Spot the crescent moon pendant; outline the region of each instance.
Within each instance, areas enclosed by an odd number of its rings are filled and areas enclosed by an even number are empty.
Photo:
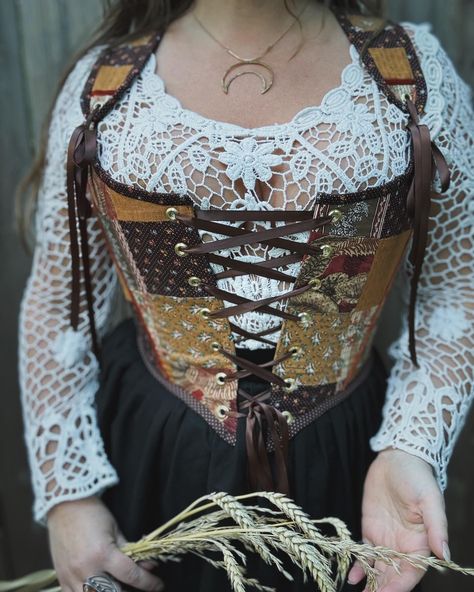
[[[272,87],[274,76],[273,72],[269,66],[263,62],[255,60],[253,61],[243,61],[232,65],[227,69],[222,78],[222,86],[225,93],[228,94],[231,83],[239,77],[248,74],[256,75],[261,81],[262,85],[261,95],[265,93]],[[229,78],[229,76],[233,71],[242,66],[246,66],[249,65],[255,65],[262,66],[268,74],[268,79],[261,73],[254,70],[245,70],[235,74]]]

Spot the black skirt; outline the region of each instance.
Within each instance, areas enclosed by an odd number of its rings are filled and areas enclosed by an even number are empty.
[[[239,423],[237,445],[233,446],[224,441],[199,415],[161,385],[146,369],[137,347],[134,320],[126,319],[104,338],[102,348],[103,361],[99,388],[96,394],[97,416],[107,455],[119,474],[120,483],[104,492],[102,499],[115,517],[126,538],[131,541],[137,540],[176,514],[197,498],[212,491],[224,491],[237,495],[248,491],[244,429],[244,419]],[[290,487],[292,498],[313,518],[338,517],[347,524],[354,540],[361,540],[361,505],[364,479],[369,466],[376,454],[369,448],[369,439],[379,428],[385,395],[387,374],[379,355],[373,349],[374,361],[370,375],[354,392],[300,431],[289,442]],[[162,562],[157,570],[168,591],[226,592],[231,590],[226,573],[191,554],[186,554],[180,562]],[[315,590],[315,584],[303,584],[299,570],[286,563],[295,579],[290,582],[254,555],[250,554],[247,565],[248,575],[279,591],[298,592]],[[254,377],[240,379],[245,389],[252,394],[269,385]],[[356,586],[345,585],[342,590],[357,592],[363,589],[362,583]],[[261,350],[259,360],[253,353],[255,362],[261,363],[269,351]]]

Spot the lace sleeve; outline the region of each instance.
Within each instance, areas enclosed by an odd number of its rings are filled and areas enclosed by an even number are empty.
[[[427,79],[429,99],[423,122],[429,126],[433,138],[446,157],[452,173],[451,187],[445,195],[436,200],[431,218],[429,243],[423,267],[416,312],[417,325],[416,336],[419,370],[412,364],[408,352],[408,335],[405,321],[400,335],[387,352],[396,359],[390,374],[381,428],[370,440],[371,448],[376,452],[388,447],[399,448],[420,457],[431,464],[442,492],[447,486],[447,467],[456,441],[463,426],[473,398],[474,338],[474,258],[473,254],[474,182],[474,115],[470,90],[456,72],[450,60],[427,25],[407,25],[407,29],[412,35],[421,59],[421,65]],[[406,306],[411,268],[407,260],[403,282]]]
[[[49,130],[46,164],[39,193],[36,217],[36,240],[31,272],[22,297],[19,321],[19,373],[24,429],[34,495],[33,517],[39,523],[46,526],[46,513],[57,503],[97,494],[118,481],[116,472],[106,457],[95,417],[94,397],[98,384],[98,365],[91,351],[85,303],[81,308],[79,331],[75,332],[69,327],[70,263],[66,189],[66,153],[68,140],[73,130],[83,119],[79,102],[80,93],[100,47],[94,49],[78,61],[65,83],[55,105]],[[90,218],[89,227],[96,317],[99,334],[106,332],[110,320],[111,302],[117,286],[117,279],[96,220]]]

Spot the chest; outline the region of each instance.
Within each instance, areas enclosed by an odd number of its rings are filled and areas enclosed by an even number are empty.
[[[172,28],[165,33],[155,53],[157,66],[156,70],[165,84],[167,92],[177,98],[182,106],[213,120],[231,123],[244,128],[254,128],[289,121],[298,111],[310,105],[318,105],[330,89],[339,86],[343,69],[351,60],[349,52],[349,41],[331,17],[327,17],[325,27],[321,31],[319,23],[306,28],[301,38],[296,29],[291,37],[285,37],[261,60],[266,66],[250,65],[227,70],[239,62],[224,49],[203,35],[191,39]],[[258,53],[242,44],[235,53],[244,58],[255,57]],[[267,82],[273,76],[273,84],[268,92],[262,93],[262,76]],[[228,83],[233,76],[238,76],[230,84],[227,95],[223,90],[222,83],[225,72],[229,72],[224,81]],[[243,75],[244,71],[253,71],[255,75]]]
[[[393,106],[379,90],[370,76],[359,63],[356,48],[350,47],[351,62],[345,66],[338,85],[325,94],[320,105],[309,105],[296,112],[289,121],[256,128],[248,128],[215,119],[185,107],[177,97],[166,89],[164,79],[156,73],[156,60],[152,54],[137,82],[121,100],[120,109],[115,109],[102,120],[98,126],[102,165],[119,183],[139,185],[143,190],[187,194],[202,208],[248,207],[252,209],[270,208],[307,209],[317,194],[337,192],[350,193],[383,184],[404,173],[407,167],[409,136],[405,129],[406,118],[402,111]]]

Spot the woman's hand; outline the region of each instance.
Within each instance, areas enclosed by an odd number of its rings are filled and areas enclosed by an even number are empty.
[[[155,566],[152,562],[144,562],[136,563],[118,549],[127,542],[120,532],[113,516],[103,502],[95,495],[75,501],[60,502],[48,512],[47,518],[50,550],[60,586],[64,592],[81,592],[83,583],[86,578],[106,571],[121,583],[148,592],[164,590],[162,581],[149,571]]]
[[[398,551],[430,556],[432,551],[439,559],[449,559],[448,537],[444,498],[433,473],[431,465],[416,456],[397,449],[385,449],[379,453],[370,466],[364,484],[362,511],[362,540],[371,544],[387,546]],[[415,568],[404,561],[400,562],[401,575],[381,561],[376,561],[374,567],[381,572],[377,579],[377,591],[382,592],[410,592],[425,574],[426,569]],[[366,576],[361,564],[356,561],[348,574],[348,583],[357,584]]]

